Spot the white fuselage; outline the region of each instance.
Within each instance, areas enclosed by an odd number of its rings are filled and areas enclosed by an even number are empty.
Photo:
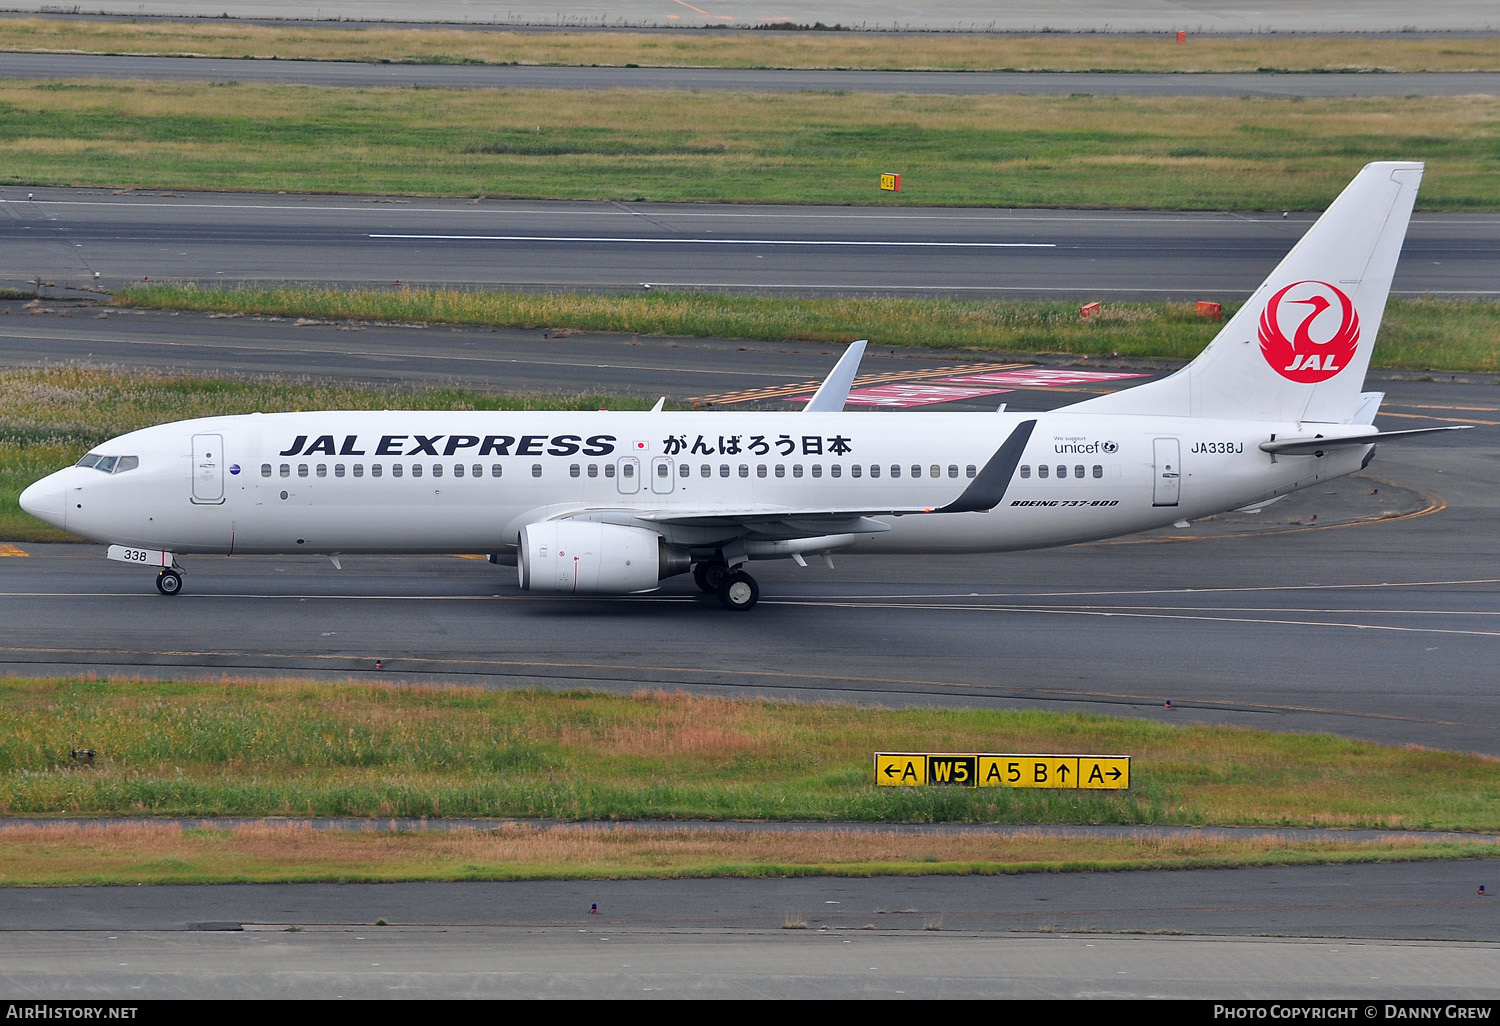
[[[28,507],[72,533],[98,541],[194,554],[509,552],[526,524],[585,512],[599,518],[685,510],[695,514],[797,511],[868,513],[891,528],[829,540],[826,548],[873,552],[982,552],[1048,546],[1119,535],[1237,508],[1360,469],[1370,447],[1349,445],[1320,455],[1272,457],[1257,447],[1277,434],[1307,433],[1307,425],[1196,418],[1074,413],[650,413],[604,412],[325,412],[232,416],[175,423],[126,434],[94,450],[105,457],[136,457],[129,470],[74,466],[52,475],[28,489]],[[932,513],[959,497],[1018,424],[1037,422],[999,503],[986,512]],[[697,547],[716,543],[712,525],[661,528],[666,541]],[[1345,428],[1320,425],[1332,437]]]

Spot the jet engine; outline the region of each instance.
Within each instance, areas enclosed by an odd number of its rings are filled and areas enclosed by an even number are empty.
[[[656,590],[659,580],[689,571],[690,561],[688,550],[666,544],[658,533],[645,529],[590,521],[560,520],[528,524],[519,531],[519,584],[522,589],[538,592],[620,594]]]

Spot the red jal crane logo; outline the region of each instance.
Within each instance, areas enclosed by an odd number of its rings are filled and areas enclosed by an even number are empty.
[[[1354,356],[1360,336],[1358,316],[1351,300],[1343,291],[1326,282],[1307,280],[1288,285],[1273,295],[1260,318],[1258,336],[1262,353],[1269,365],[1285,378],[1298,383],[1315,383],[1327,380],[1343,369]],[[1321,320],[1319,334],[1326,334],[1335,314],[1321,316],[1337,305],[1338,326],[1327,338],[1313,338],[1314,322]],[[1290,339],[1282,328],[1283,304],[1290,308],[1285,312],[1289,322],[1298,324]],[[1285,299],[1295,288],[1306,298]]]

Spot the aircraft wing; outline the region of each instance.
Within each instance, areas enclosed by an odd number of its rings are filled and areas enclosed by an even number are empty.
[[[561,515],[560,519],[593,519],[624,523],[632,521],[659,530],[679,529],[710,536],[783,539],[817,537],[826,535],[879,533],[890,530],[890,526],[873,517],[987,511],[1000,505],[1037,421],[1028,419],[1018,425],[957,497],[942,506],[797,508],[776,506],[749,506],[741,508],[696,508],[674,505],[656,509],[625,508],[583,509]]]

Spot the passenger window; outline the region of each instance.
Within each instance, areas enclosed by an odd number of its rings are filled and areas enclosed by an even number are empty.
[[[571,464],[569,468],[570,477],[575,478],[580,477],[581,471],[580,465],[576,464]],[[664,464],[661,468],[663,472],[662,476],[666,476],[667,467]]]
[[[375,464],[371,466],[370,473],[373,478],[378,478],[382,476],[383,470],[383,466],[379,464]]]
[[[862,475],[862,465],[857,464],[853,464],[850,468],[852,478],[860,478]]]
[[[656,466],[656,473],[659,478],[667,478],[670,473],[670,467],[665,463],[661,463]],[[577,476],[576,467],[575,465],[573,476]]]
[[[391,469],[391,476],[395,478],[399,478],[403,476],[403,465],[399,464],[394,464]]]
[[[432,476],[435,478],[439,478],[443,476],[444,472],[444,467],[440,464],[433,464],[431,470]]]
[[[1020,476],[1023,479],[1029,479],[1031,476],[1031,469],[1029,465],[1022,465],[1019,470]]]
[[[599,475],[599,469],[597,464],[589,464],[587,468],[587,476],[590,478],[597,478]]]
[[[616,476],[616,469],[614,464],[606,464],[604,468],[604,476],[611,479]]]
[[[840,478],[842,471],[842,467],[838,464],[834,464],[830,466],[830,476],[834,478]]]
[[[1086,475],[1085,468],[1083,465],[1076,465],[1074,468],[1074,476],[1079,479],[1083,479]]]
[[[968,478],[975,478],[977,475],[977,470],[975,465],[967,465],[965,473]]]
[[[309,468],[307,464],[299,464],[297,468],[297,476],[300,478],[305,478],[309,476]]]
[[[411,469],[411,476],[415,478],[420,478],[423,474],[423,469],[421,464],[414,464]]]
[[[538,463],[539,464],[533,464],[531,472],[534,478],[540,478],[542,475],[542,465]]]
[[[463,464],[459,463],[454,465],[453,472],[455,478],[463,478],[465,475],[465,468]]]
[[[1095,479],[1099,479],[1103,477],[1103,469],[1102,465],[1094,465],[1092,469],[1092,474]]]
[[[1056,469],[1058,479],[1065,479],[1067,476],[1067,470],[1066,466],[1060,465]]]
[[[703,478],[710,478],[712,475],[712,469],[710,465],[705,464],[700,466],[700,476]]]
[[[318,464],[316,467],[316,476],[320,478],[326,478],[328,473],[327,465],[323,464]]]
[[[767,476],[767,466],[762,464],[763,465],[757,465],[756,472],[757,477],[764,478]]]
[[[290,476],[290,466],[287,464],[280,464],[279,473],[281,477],[285,478]]]
[[[334,464],[334,476],[337,478],[343,478],[346,473],[346,467],[342,464]]]
[[[749,465],[741,464],[738,468],[738,476],[741,478],[749,478]]]
[[[948,470],[948,477],[952,479],[958,478],[959,474],[959,470],[957,465],[949,465]]]
[[[472,477],[477,478],[482,478],[483,474],[483,466],[479,464],[475,464],[470,467]]]
[[[898,465],[891,465],[889,476],[893,479],[900,478],[901,474],[901,467]]]
[[[683,478],[691,478],[691,467],[684,463],[679,466],[679,476]]]
[[[261,476],[268,478],[272,476],[272,464],[263,464],[261,468]]]
[[[916,478],[922,478],[922,467],[919,465],[913,465],[911,468],[911,477]]]
[[[795,478],[801,478],[803,475],[803,465],[797,464],[792,466],[792,476]]]
[[[930,468],[930,477],[937,478],[941,477],[942,471],[941,467],[937,465],[932,465]]]
[[[821,478],[822,474],[822,466],[816,464],[811,466],[810,470],[811,472],[811,476],[815,478]]]
[[[502,477],[503,465],[497,463],[491,465],[491,476],[495,478]]]
[[[1037,472],[1038,478],[1045,479],[1049,477],[1049,468],[1045,465],[1038,465]]]
[[[775,465],[775,476],[778,478],[784,478],[786,475],[785,465]]]
[[[869,469],[869,474],[870,478],[875,479],[879,478],[881,475],[881,469],[879,465],[871,465]]]
[[[354,478],[361,478],[364,474],[364,466],[361,464],[356,464],[352,466],[352,473]]]
[[[621,475],[626,478],[633,478],[635,475],[635,467],[633,463],[624,463],[621,468]]]
[[[730,465],[724,464],[719,467],[719,476],[722,478],[726,478],[730,477],[731,471]]]

